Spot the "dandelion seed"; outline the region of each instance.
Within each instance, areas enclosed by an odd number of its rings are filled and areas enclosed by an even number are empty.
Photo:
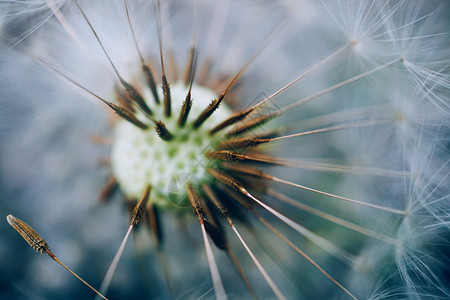
[[[51,258],[67,270],[74,276],[93,291],[100,297],[103,299],[108,299],[105,297],[86,282],[65,265],[51,252],[49,247],[45,240],[27,224],[11,215],[8,215],[7,218],[8,223],[19,233],[32,248],[38,252],[47,254]]]

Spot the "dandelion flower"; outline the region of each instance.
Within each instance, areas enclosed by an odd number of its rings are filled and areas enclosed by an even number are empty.
[[[1,208],[10,224],[36,250],[47,255],[81,279],[84,285],[43,256],[33,256],[4,221],[2,228],[2,298],[59,298],[74,299],[99,296],[110,298],[253,298],[304,299],[337,298],[362,299],[448,297],[449,177],[449,75],[448,3],[444,1],[221,1],[39,1],[4,1],[0,2],[1,80]]]

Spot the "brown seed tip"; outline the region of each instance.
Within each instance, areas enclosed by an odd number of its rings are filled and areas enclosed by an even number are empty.
[[[191,92],[189,91],[185,98],[185,99],[182,105],[182,109],[181,109],[179,118],[178,123],[179,126],[181,127],[185,125],[188,116],[192,106],[192,101],[193,103],[191,96]]]
[[[163,75],[162,78],[162,84],[164,99],[164,111],[166,116],[169,117],[171,116],[171,98],[170,87],[167,81],[167,79],[165,75]]]
[[[221,182],[233,188],[234,190],[239,191],[244,194],[247,194],[247,192],[243,186],[242,183],[225,172],[219,170],[213,169],[208,169],[208,172],[214,177]]]
[[[132,101],[136,103],[146,114],[151,115],[152,115],[152,111],[151,110],[146,103],[145,99],[144,99],[138,91],[130,84],[126,82],[122,79],[123,80],[120,80],[122,84],[125,88],[128,94]]]
[[[131,225],[135,226],[138,223],[142,216],[145,211],[146,205],[147,207],[147,202],[149,198],[150,190],[152,189],[148,185],[143,195],[140,200],[135,207],[132,213],[132,216]]]
[[[166,141],[170,141],[173,137],[173,136],[167,128],[165,124],[161,121],[157,121],[156,123],[155,121],[155,129],[157,133],[160,138]]]
[[[235,136],[236,136],[241,134],[258,126],[260,126],[277,116],[279,115],[279,111],[266,115],[263,115],[256,118],[244,124],[237,126],[227,133],[228,137]]]
[[[208,119],[219,106],[223,98],[219,98],[217,99],[213,99],[211,102],[204,110],[196,120],[194,123],[194,127],[197,128],[201,126],[206,119]]]
[[[49,250],[49,246],[41,236],[33,229],[27,224],[19,219],[15,218],[13,215],[9,214],[7,218],[8,223],[18,232],[31,247],[38,252],[42,253],[43,251],[47,252]]]
[[[253,112],[254,108],[251,108],[244,111],[239,111],[241,112],[236,113],[230,117],[214,127],[214,128],[210,130],[210,134],[214,134],[227,127],[240,121],[241,121],[245,118],[252,112]]]
[[[190,201],[194,211],[195,215],[197,215],[201,223],[202,223],[205,217],[205,214],[202,207],[200,203],[199,197],[197,193],[195,188],[189,184],[186,187],[188,198]]]
[[[211,159],[227,161],[238,161],[245,160],[245,155],[240,154],[230,150],[218,150],[216,151],[210,151],[205,153],[206,157]]]

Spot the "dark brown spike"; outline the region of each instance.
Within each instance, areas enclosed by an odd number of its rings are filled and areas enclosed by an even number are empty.
[[[242,160],[246,160],[260,163],[265,164],[272,164],[276,165],[292,167],[296,167],[295,163],[297,163],[294,161],[286,160],[266,155],[256,154],[247,154],[245,155],[241,154]]]
[[[255,133],[254,136],[255,138],[262,139],[273,139],[278,136],[279,136],[280,132],[280,130],[278,129],[272,129],[272,130],[261,132]]]
[[[211,135],[216,133],[225,128],[243,120],[244,119],[252,112],[253,112],[254,108],[251,108],[246,110],[238,112],[234,114],[227,119],[217,125],[212,129],[209,132]]]
[[[200,221],[202,224],[205,217],[205,215],[201,205],[200,202],[197,192],[196,193],[195,188],[188,184],[186,187],[187,192],[188,196],[189,199],[193,208],[195,215],[197,215]]]
[[[254,119],[251,121],[239,126],[237,126],[227,133],[227,136],[234,136],[239,135],[245,132],[258,126],[262,125],[278,115],[280,113],[276,112],[268,115],[264,115]]]
[[[113,193],[117,190],[118,184],[117,180],[114,176],[110,176],[112,177],[109,177],[107,181],[106,181],[99,194],[99,200],[101,203],[105,203],[108,199],[109,200]]]
[[[223,205],[209,186],[205,184],[202,185],[202,190],[204,191],[206,195],[213,203],[219,210],[224,217],[227,218],[228,218],[229,214],[229,212],[227,208]]]
[[[196,120],[194,123],[194,127],[197,128],[201,126],[212,114],[219,106],[223,98],[224,97],[220,98],[220,97],[216,99],[213,99],[209,105],[207,107],[200,115]]]
[[[178,125],[182,128],[185,124],[187,120],[192,104],[191,92],[189,91],[182,105],[182,107],[178,121]]]
[[[165,115],[168,117],[172,116],[171,115],[171,98],[170,87],[167,81],[165,73],[163,76],[162,74],[162,85],[164,97],[164,103]]]
[[[198,59],[197,53],[194,46],[191,49],[191,57],[188,70],[189,70],[189,78],[188,76],[189,84],[189,89],[183,104],[182,108],[178,122],[179,126],[184,126],[191,108],[192,104],[191,92],[194,81],[195,76],[197,67],[197,57]]]
[[[135,109],[132,102],[130,100],[117,85],[115,89],[116,93],[116,97],[118,104],[131,112],[135,113]]]
[[[216,151],[210,151],[205,153],[206,157],[211,159],[227,161],[240,161],[245,159],[245,155],[240,154],[230,150],[218,150]]]
[[[145,124],[138,120],[132,112],[122,107],[116,105],[112,103],[105,100],[101,100],[112,109],[121,117],[138,127],[139,127],[145,130],[149,126]]]
[[[161,121],[156,121],[155,124],[156,125],[155,128],[157,133],[160,138],[166,141],[170,141],[173,137],[173,136],[167,128],[165,124]]]
[[[243,186],[242,183],[228,174],[224,172],[214,169],[208,169],[208,172],[214,177],[221,182],[231,187],[236,190],[241,192],[247,195],[248,193]]]
[[[150,186],[147,186],[145,190],[144,194],[136,205],[133,211],[130,226],[135,226],[139,221],[143,215],[146,209],[147,203],[149,200],[149,196],[151,188]]]
[[[255,147],[261,144],[269,142],[271,139],[250,138],[241,138],[239,139],[231,139],[221,142],[218,146],[218,148],[227,149],[244,148],[251,147]]]
[[[160,248],[162,247],[164,240],[161,224],[160,218],[159,211],[156,206],[152,203],[148,208],[147,211],[147,219],[155,238],[157,243],[157,247]]]
[[[155,82],[155,77],[150,67],[146,65],[143,65],[143,71],[146,77],[147,84],[150,88],[154,99],[156,103],[156,104],[160,104],[159,93],[158,95],[156,80]]]
[[[136,103],[142,110],[144,112],[149,115],[153,114],[151,110],[146,103],[145,99],[141,96],[141,95],[132,85],[128,83],[124,80],[120,78],[120,81],[126,90],[128,95],[134,103]]]
[[[34,250],[41,253],[49,251],[49,247],[45,240],[33,229],[27,224],[21,220],[16,218],[10,214],[7,217],[7,221],[24,239]]]
[[[131,199],[125,196],[123,197],[122,198],[122,202],[123,208],[124,206],[127,211],[128,215],[131,216],[130,220],[132,220],[133,216],[134,209],[138,206],[137,205],[136,199]]]
[[[215,225],[214,225],[205,219],[203,221],[205,228],[206,231],[213,241],[216,246],[220,249],[222,250],[226,250],[227,248],[227,244],[225,236],[223,232]]]

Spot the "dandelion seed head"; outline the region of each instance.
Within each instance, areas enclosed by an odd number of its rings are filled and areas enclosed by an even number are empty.
[[[162,207],[168,207],[175,205],[182,207],[188,206],[185,186],[188,181],[192,184],[212,183],[205,168],[215,166],[204,157],[205,152],[214,148],[224,138],[219,135],[210,135],[209,131],[214,125],[230,116],[231,111],[224,105],[199,128],[194,128],[191,121],[201,113],[204,108],[208,106],[211,100],[218,97],[213,90],[194,84],[192,91],[192,96],[195,100],[190,112],[190,118],[182,129],[177,123],[178,115],[174,114],[170,118],[164,117],[163,107],[155,107],[154,118],[161,118],[169,129],[173,131],[174,137],[169,141],[163,143],[153,128],[146,130],[140,129],[125,121],[121,121],[116,125],[111,157],[113,174],[117,177],[120,186],[129,198],[139,198],[148,184],[154,188],[153,201]],[[181,111],[182,103],[189,89],[181,81],[171,85],[172,109],[176,112]],[[154,104],[154,100],[149,90],[146,92],[148,105]],[[162,100],[162,90],[160,96]]]

